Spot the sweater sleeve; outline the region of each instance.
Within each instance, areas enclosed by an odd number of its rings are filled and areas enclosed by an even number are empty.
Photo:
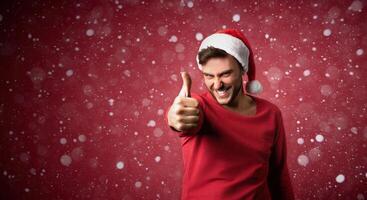
[[[282,116],[280,110],[277,110],[276,115],[276,123],[277,128],[276,133],[274,144],[272,148],[272,152],[270,158],[268,181],[270,193],[271,193],[272,199],[287,200],[294,200],[294,194],[291,182],[288,168],[287,163],[287,155],[286,138],[283,121]]]

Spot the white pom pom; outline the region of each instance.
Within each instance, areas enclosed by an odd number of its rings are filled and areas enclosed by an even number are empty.
[[[263,89],[261,84],[258,80],[255,80],[247,82],[246,87],[246,91],[250,93],[255,94],[262,92]]]

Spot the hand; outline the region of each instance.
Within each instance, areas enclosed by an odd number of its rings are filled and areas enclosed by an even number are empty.
[[[168,112],[168,125],[172,127],[178,131],[187,131],[193,129],[197,127],[199,122],[199,102],[195,99],[190,97],[191,79],[190,75],[186,72],[181,72],[183,83],[181,90],[179,94],[175,99]]]

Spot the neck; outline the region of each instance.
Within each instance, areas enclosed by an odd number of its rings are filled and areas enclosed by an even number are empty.
[[[230,109],[234,109],[234,110],[242,108],[241,107],[241,102],[244,102],[241,100],[245,98],[245,94],[243,90],[243,86],[241,84],[241,88],[240,86],[239,91],[235,92],[237,93],[233,100],[228,104],[223,106]]]

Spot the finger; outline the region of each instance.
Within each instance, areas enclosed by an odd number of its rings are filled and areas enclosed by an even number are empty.
[[[191,98],[187,97],[189,98],[181,97],[176,97],[175,101],[173,102],[181,105],[182,105],[186,107],[198,107],[199,103],[195,98]]]
[[[198,108],[190,107],[185,107],[178,109],[176,113],[179,114],[187,116],[198,116],[200,111],[199,110]]]
[[[197,127],[199,125],[196,123],[194,124],[184,124],[180,125],[179,130],[182,131],[188,131],[193,129]]]
[[[181,123],[186,124],[193,124],[198,122],[199,120],[199,116],[185,116],[180,118],[177,120]]]
[[[191,97],[190,88],[191,90],[191,79],[190,75],[186,72],[181,72],[181,76],[183,81],[182,87],[178,96],[185,97]]]

